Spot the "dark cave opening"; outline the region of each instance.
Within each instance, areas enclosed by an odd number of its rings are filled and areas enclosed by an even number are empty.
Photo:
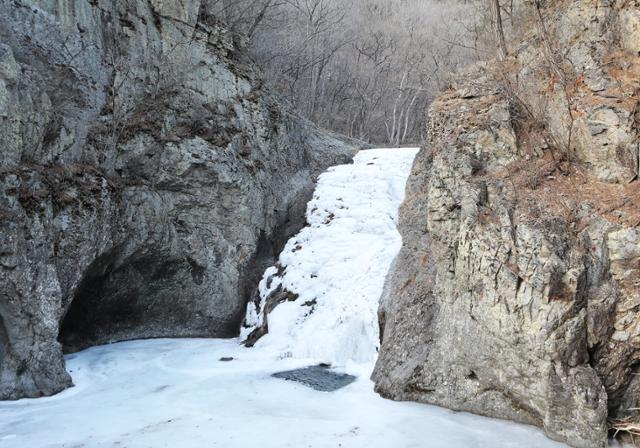
[[[125,325],[132,322],[135,318],[135,310],[130,304],[135,298],[135,291],[130,291],[127,285],[123,285],[121,292],[116,299],[107,297],[107,289],[117,270],[115,253],[111,252],[99,256],[87,269],[62,320],[58,340],[62,344],[64,353],[72,353],[97,344],[106,342],[104,336],[112,331],[112,327],[121,322]]]
[[[197,336],[207,332],[191,322],[193,313],[188,308],[190,290],[185,285],[202,283],[203,268],[188,258],[178,258],[156,253],[137,253],[122,259],[119,250],[115,249],[98,257],[87,269],[62,320],[58,339],[65,353],[72,353],[92,346],[132,339],[164,337]]]
[[[85,271],[61,322],[58,339],[65,353],[72,353],[93,346],[134,339],[202,337],[229,338],[238,336],[241,321],[244,316],[243,307],[233,294],[223,294],[225,283],[225,271],[204,265],[189,254],[161,245],[143,247],[133,251],[125,247],[116,247],[97,257]]]

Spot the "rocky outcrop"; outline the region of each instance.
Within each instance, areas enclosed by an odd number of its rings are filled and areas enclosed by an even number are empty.
[[[541,426],[549,436],[577,447],[603,447],[607,441],[608,419],[640,419],[640,186],[638,182],[640,54],[636,45],[637,2],[582,1],[550,2],[543,15],[548,37],[536,32],[504,63],[481,64],[457,75],[452,87],[431,105],[426,143],[415,163],[399,218],[404,245],[388,276],[380,310],[382,346],[374,374],[376,388],[383,396],[400,400],[413,400]],[[558,54],[568,55],[566,60],[552,60]]]
[[[288,237],[301,227],[316,176],[328,166],[350,161],[355,145],[325,133],[283,109],[260,83],[260,78],[230,34],[207,11],[207,1],[130,0],[126,1],[78,0],[63,2],[12,0],[0,4],[0,268],[0,400],[53,394],[71,384],[63,364],[62,347],[71,352],[92,345],[133,338],[192,336],[236,336],[252,287]]]

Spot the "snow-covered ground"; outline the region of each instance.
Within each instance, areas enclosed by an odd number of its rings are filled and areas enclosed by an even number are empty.
[[[279,260],[285,271],[268,281],[276,269],[269,270],[262,285],[264,297],[280,284],[299,296],[297,300],[280,304],[268,318],[270,333],[251,349],[241,346],[239,340],[164,340],[134,341],[93,348],[66,358],[75,387],[53,397],[0,403],[0,448],[85,447],[169,447],[173,448],[206,447],[244,448],[363,447],[373,448],[444,447],[525,447],[547,448],[563,446],[547,439],[539,429],[413,403],[400,403],[384,400],[375,394],[369,377],[375,358],[378,339],[376,309],[387,269],[401,244],[394,224],[415,149],[361,151],[353,165],[337,167],[322,176],[307,215],[310,225],[290,241]],[[321,392],[293,382],[271,377],[272,373],[311,365],[320,361],[329,362],[358,377],[357,381],[335,392]],[[254,308],[249,310],[248,320],[251,325],[260,324],[261,314]]]
[[[528,427],[413,403],[398,403],[382,399],[373,392],[371,383],[365,374],[356,382],[336,392],[319,392],[300,384],[270,377],[273,372],[306,365],[306,360],[275,360],[261,351],[241,347],[236,340],[153,340],[128,342],[92,348],[69,358],[67,364],[77,386],[51,398],[0,403],[0,448],[76,447],[181,448],[238,447],[283,448],[332,447],[356,448],[462,447],[477,448],[526,447],[547,448],[562,446],[545,439],[541,431]],[[218,361],[222,356],[236,358],[229,362]]]

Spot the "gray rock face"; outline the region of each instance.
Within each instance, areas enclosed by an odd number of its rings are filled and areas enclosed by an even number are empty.
[[[317,175],[329,166],[350,161],[356,146],[319,130],[283,109],[262,85],[258,75],[230,34],[207,13],[206,1],[163,2],[156,0],[51,2],[32,0],[12,0],[0,4],[0,297],[0,400],[54,394],[71,384],[62,360],[62,347],[71,352],[92,345],[133,338],[190,336],[226,337],[236,335],[249,296],[263,270],[291,234],[303,225],[305,208]]]
[[[543,13],[547,36],[544,40],[539,35],[517,48],[513,59],[517,72],[508,74],[519,88],[519,93],[532,112],[546,124],[551,139],[557,146],[566,146],[571,155],[600,180],[613,183],[627,183],[637,178],[640,158],[637,98],[638,81],[640,77],[639,44],[638,39],[640,0],[589,1],[574,0],[566,3],[548,2],[550,6]],[[548,46],[553,56],[543,49]]]
[[[627,117],[623,120],[600,120],[611,140],[595,134],[564,163],[554,159],[549,148],[541,145],[536,132],[527,134],[502,88],[501,77],[494,77],[490,66],[476,66],[458,76],[449,90],[431,105],[427,141],[416,159],[399,220],[404,245],[388,276],[380,310],[382,345],[374,376],[377,391],[387,398],[411,400],[542,426],[550,437],[577,447],[605,447],[609,419],[640,419],[640,216],[637,168],[625,158],[606,157],[608,142],[621,149],[639,150],[637,98],[611,102],[612,90],[577,90],[571,104],[576,108],[574,131],[583,131],[594,115]],[[607,73],[596,74],[596,68],[605,67],[602,59],[592,66],[595,84],[611,84],[622,93],[638,82],[628,75],[639,61],[637,51],[608,54]],[[589,2],[563,2],[567,10],[551,11],[564,21],[580,17],[580,26],[596,23],[581,14],[605,14]],[[531,88],[529,101],[537,94],[546,95],[546,121],[561,116],[567,105],[553,99],[557,93]],[[537,49],[526,44],[514,58],[521,79],[535,77],[526,64],[518,65]],[[574,34],[569,54],[578,48],[597,48],[599,44],[587,46],[591,34]],[[570,141],[559,119],[547,127],[561,141]],[[616,11],[607,17],[627,17],[619,5],[608,5]],[[619,72],[610,68],[629,63],[628,71]]]

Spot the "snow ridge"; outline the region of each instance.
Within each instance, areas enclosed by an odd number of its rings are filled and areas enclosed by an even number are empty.
[[[267,297],[279,288],[288,291],[295,300],[282,302],[268,316],[268,333],[255,346],[282,358],[307,358],[340,365],[350,362],[369,363],[375,360],[379,343],[377,310],[386,275],[401,246],[401,238],[396,228],[399,207],[404,198],[405,185],[418,148],[362,150],[355,158],[353,164],[333,167],[320,176],[314,195],[307,208],[308,225],[287,243],[279,258],[279,266],[267,269],[259,286],[261,302],[249,304],[240,339],[244,339],[257,327],[263,324]]]

